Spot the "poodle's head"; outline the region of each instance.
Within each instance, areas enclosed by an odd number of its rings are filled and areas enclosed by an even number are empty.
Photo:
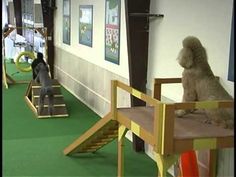
[[[185,48],[189,48],[193,50],[200,48],[201,48],[203,47],[199,39],[193,36],[189,36],[185,38],[182,42],[183,47]]]
[[[192,49],[186,48],[182,48],[180,51],[178,56],[177,59],[179,63],[182,67],[186,69],[190,69],[192,67],[193,63],[193,54],[191,50]]]
[[[177,58],[178,61],[181,66],[186,69],[189,69],[193,67],[196,62],[197,64],[197,60],[201,60],[206,58],[205,55],[205,50],[201,43],[199,39],[193,36],[187,36],[182,42],[183,48],[181,49]]]

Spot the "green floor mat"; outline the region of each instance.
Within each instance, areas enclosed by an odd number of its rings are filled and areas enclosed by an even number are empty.
[[[66,90],[62,86],[62,91],[68,111],[69,117],[65,118],[49,119],[37,119],[24,100],[27,84],[16,84],[7,89],[3,89],[3,172],[3,176],[59,176],[98,177],[108,177],[117,176],[117,141],[115,140],[101,149],[95,154],[91,153],[83,154],[78,157],[71,157],[63,155],[63,150],[83,133],[100,119],[100,117]],[[125,166],[124,172],[126,177],[136,176],[145,177],[149,177],[157,176],[157,170],[156,163],[149,157],[145,154],[134,152],[130,141],[125,140]]]

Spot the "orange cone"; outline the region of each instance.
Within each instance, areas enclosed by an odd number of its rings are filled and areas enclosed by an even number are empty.
[[[199,173],[198,169],[197,158],[195,152],[196,151],[189,151],[187,152],[186,152],[182,154],[181,153],[180,161],[181,165],[182,177],[199,177]]]

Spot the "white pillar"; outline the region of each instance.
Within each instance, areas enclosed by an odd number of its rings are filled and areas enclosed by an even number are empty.
[[[8,23],[7,8],[7,0],[2,0],[2,30],[6,23],[7,24]]]

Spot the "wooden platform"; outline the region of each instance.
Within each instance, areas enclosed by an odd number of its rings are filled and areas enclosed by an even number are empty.
[[[48,109],[48,98],[46,95],[45,100],[44,108],[41,114],[39,116],[37,109],[38,111],[38,104],[40,89],[41,88],[40,84],[39,84],[32,80],[29,84],[26,92],[25,99],[27,103],[31,109],[35,114],[37,117],[38,118],[42,118],[61,117],[67,117],[68,115],[65,102],[64,103],[64,98],[61,92],[61,86],[57,80],[55,79],[53,79],[53,84],[54,102],[54,111],[52,116],[49,114]]]
[[[234,147],[234,130],[226,129],[217,126],[204,123],[203,122],[206,117],[205,113],[199,110],[206,109],[231,108],[233,109],[234,101],[227,101],[223,100],[215,101],[176,103],[165,103],[160,101],[160,100],[147,95],[119,81],[112,81],[111,88],[111,109],[109,113],[68,146],[64,150],[64,155],[70,155],[87,152],[93,152],[97,150],[110,142],[115,138],[118,138],[118,177],[123,176],[123,163],[124,159],[123,154],[123,139],[127,130],[131,130],[135,134],[149,144],[153,146],[153,152],[155,160],[157,164],[159,176],[165,177],[170,166],[174,164],[177,161],[181,154],[188,151],[208,149],[212,150]],[[118,88],[123,90],[143,101],[146,102],[147,106],[132,107],[124,108],[117,108],[117,90]],[[186,115],[184,118],[177,118],[174,112],[178,109],[200,109],[194,113]],[[154,89],[154,95],[160,95],[161,88],[159,84]],[[181,79],[172,79],[162,81],[168,83],[181,81]],[[215,167],[210,168],[210,176],[215,177]],[[105,134],[107,137],[111,136],[111,140],[102,143]],[[87,148],[87,145],[92,146],[92,148]]]
[[[199,111],[194,113],[184,116],[184,118],[180,118],[174,117],[173,137],[172,152],[167,153],[182,153],[189,150],[195,149],[195,144],[197,139],[204,139],[209,140],[211,139],[215,141],[217,148],[224,148],[232,146],[233,144],[234,131],[229,129],[225,129],[214,125],[203,123],[203,121],[207,118],[204,112]],[[145,107],[120,108],[118,109],[119,115],[119,122],[127,127],[127,128],[132,130],[131,124],[136,124],[139,130],[138,136],[146,141],[150,144],[154,146],[155,144],[153,140],[154,126],[154,107],[149,106]],[[205,148],[203,145],[202,149],[206,148],[208,145],[207,144]]]

